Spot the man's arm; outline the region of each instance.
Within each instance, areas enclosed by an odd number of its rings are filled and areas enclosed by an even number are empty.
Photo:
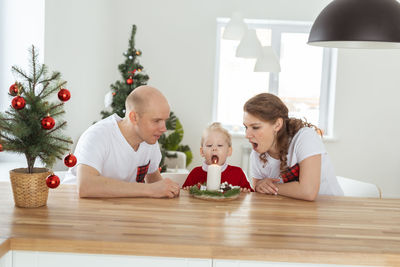
[[[149,183],[153,183],[158,181],[163,180],[163,179],[159,171],[160,170],[158,170],[153,173],[149,174],[146,175],[146,182]]]
[[[149,197],[160,198],[165,197],[172,198],[179,195],[179,185],[169,179],[161,179],[148,184],[142,183],[132,183],[106,177],[100,175],[100,173],[94,168],[84,164],[79,164],[77,167],[77,180],[78,192],[80,197]],[[156,178],[150,178],[151,180]],[[158,173],[160,177],[162,176]]]

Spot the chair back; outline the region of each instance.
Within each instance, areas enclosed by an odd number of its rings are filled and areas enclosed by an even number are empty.
[[[179,173],[165,172],[160,175],[164,178],[168,178],[175,182],[179,184],[180,187],[182,187],[182,186],[186,180],[187,177],[189,173],[188,172],[184,173]]]
[[[165,157],[165,164],[166,164],[168,169],[186,169],[186,155],[184,152],[176,151],[167,151],[166,150],[167,154],[177,156],[175,157]]]
[[[338,176],[337,175],[337,179],[344,193],[344,196],[356,197],[375,198],[381,198],[381,191],[377,185],[370,183],[360,181],[344,177]]]

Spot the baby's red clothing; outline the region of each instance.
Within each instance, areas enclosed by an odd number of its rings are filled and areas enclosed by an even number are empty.
[[[226,169],[221,173],[221,183],[225,182],[225,181],[234,186],[240,186],[241,188],[245,188],[249,189],[254,192],[249,183],[244,173],[241,168],[234,166],[228,165]],[[206,183],[207,179],[207,173],[200,167],[196,167],[191,171],[182,187],[192,186],[201,183],[201,184]]]

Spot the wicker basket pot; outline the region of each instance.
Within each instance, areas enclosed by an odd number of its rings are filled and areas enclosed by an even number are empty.
[[[30,208],[34,208],[44,206],[47,204],[48,192],[49,189],[46,184],[46,177],[52,173],[48,169],[44,168],[34,168],[33,173],[28,173],[27,168],[18,168],[10,171],[10,178],[14,197],[15,205],[19,207]]]

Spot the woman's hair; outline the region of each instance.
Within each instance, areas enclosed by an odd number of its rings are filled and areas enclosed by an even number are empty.
[[[283,124],[281,128],[277,133],[276,138],[276,144],[279,151],[279,157],[281,162],[280,167],[280,171],[283,172],[287,170],[287,155],[290,142],[293,137],[301,128],[306,127],[314,128],[318,134],[322,135],[322,131],[314,125],[300,119],[288,117],[288,108],[279,97],[269,93],[261,93],[249,99],[244,106],[244,111],[264,121],[271,123],[275,123],[279,118],[283,118]],[[260,155],[260,159],[265,163],[268,162],[265,153]]]
[[[225,135],[226,139],[226,143],[227,142],[229,147],[233,146],[232,145],[231,136],[228,131],[224,128],[222,126],[219,122],[214,122],[205,129],[202,135],[201,140],[201,146],[203,146],[205,140],[209,133],[214,131],[219,132]]]

